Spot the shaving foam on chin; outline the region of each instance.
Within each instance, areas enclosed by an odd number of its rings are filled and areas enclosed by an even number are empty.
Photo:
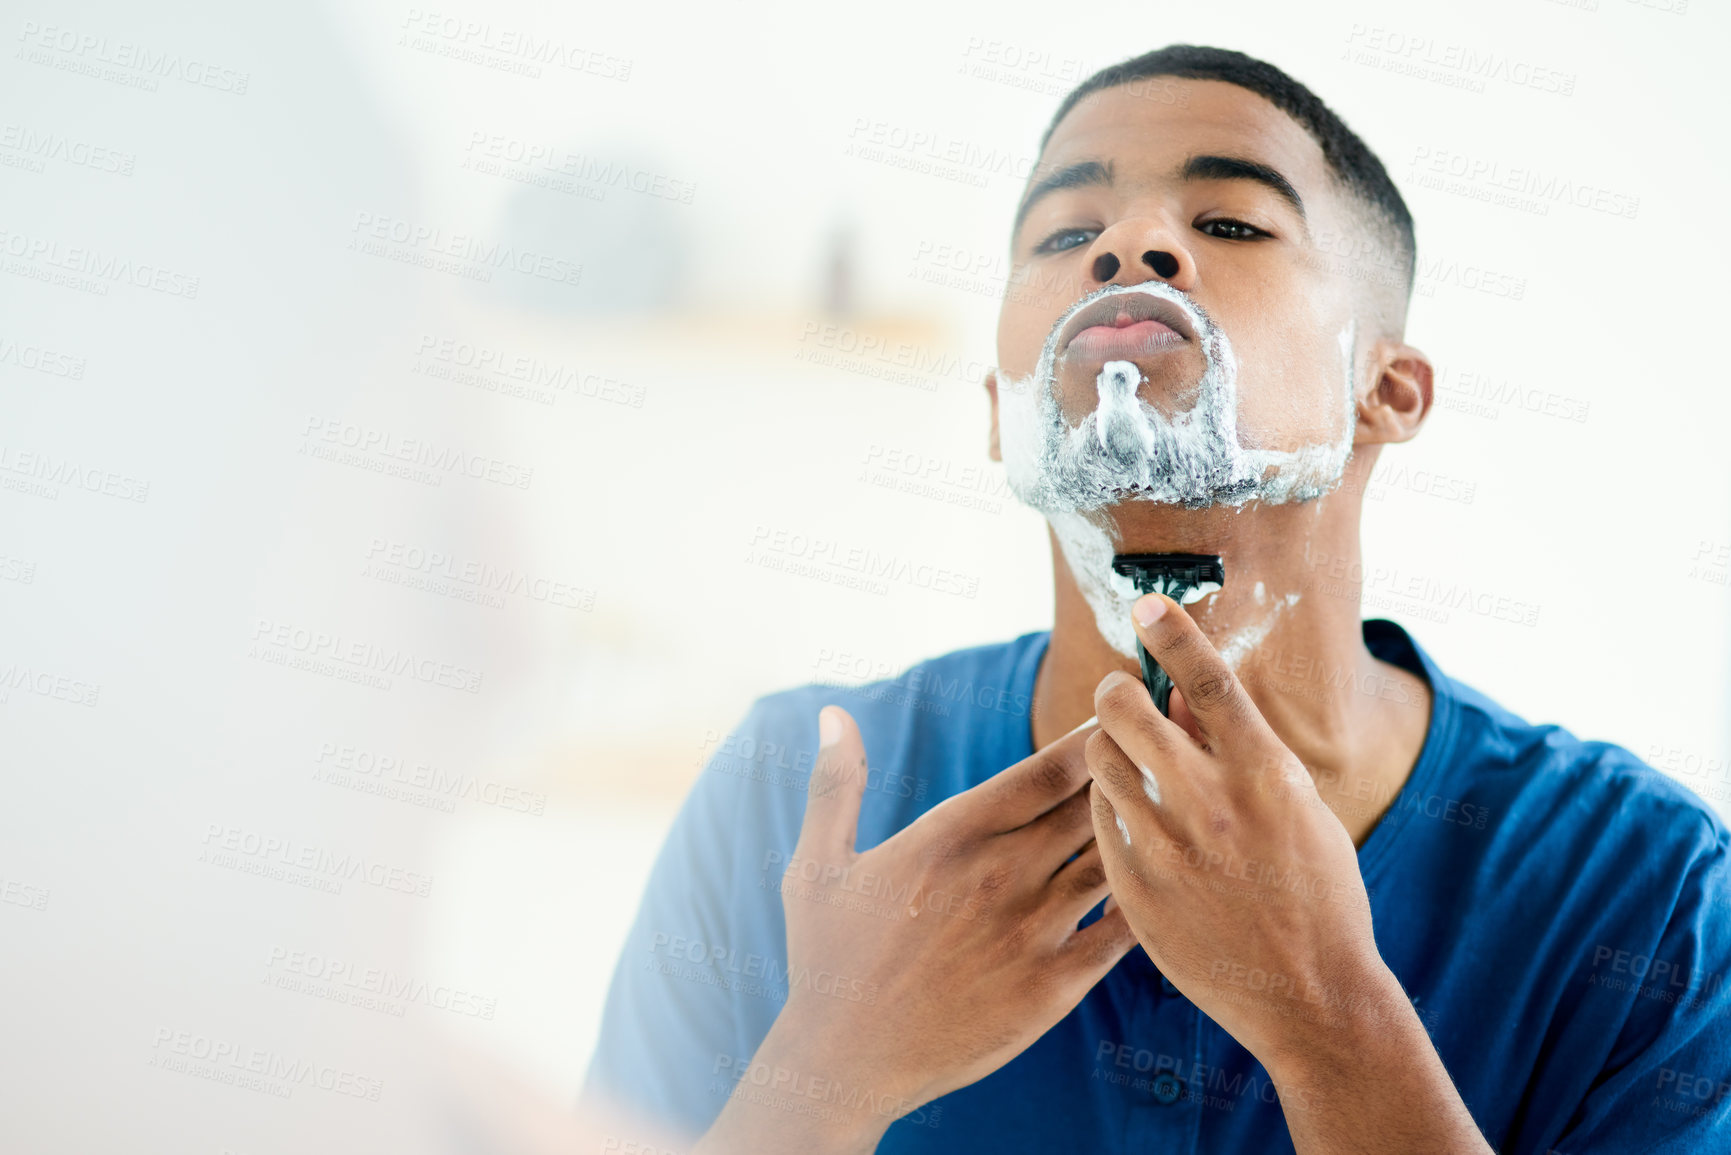
[[[1243,505],[1253,500],[1271,505],[1312,500],[1338,487],[1351,456],[1355,413],[1352,354],[1356,322],[1339,334],[1345,367],[1342,429],[1331,441],[1286,451],[1241,446],[1237,422],[1237,362],[1225,333],[1184,294],[1158,281],[1131,286],[1109,285],[1075,303],[1052,327],[1033,374],[999,382],[999,434],[1009,487],[1018,499],[1045,515],[1080,590],[1093,612],[1101,638],[1124,656],[1135,659],[1139,650],[1128,612],[1138,595],[1133,584],[1111,568],[1121,542],[1111,509],[1123,500],[1139,500],[1197,508]],[[1138,395],[1143,376],[1132,361],[1107,361],[1096,380],[1096,406],[1072,429],[1057,402],[1057,340],[1073,315],[1102,297],[1137,292],[1164,298],[1185,311],[1203,352],[1204,368],[1190,408],[1169,418]]]

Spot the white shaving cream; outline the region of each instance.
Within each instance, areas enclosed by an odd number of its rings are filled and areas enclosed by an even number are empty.
[[[1234,631],[1219,647],[1220,654],[1230,668],[1236,670],[1248,655],[1266,639],[1286,605],[1278,602],[1274,610],[1250,625]]]
[[[1055,322],[1033,374],[999,382],[999,432],[1009,487],[1020,500],[1046,516],[1080,590],[1094,612],[1098,632],[1118,653],[1135,658],[1137,643],[1128,611],[1139,595],[1132,582],[1110,568],[1121,539],[1109,509],[1123,501],[1135,500],[1197,508],[1243,505],[1253,500],[1273,504],[1313,500],[1338,486],[1351,455],[1355,416],[1352,351],[1356,327],[1350,324],[1339,336],[1346,365],[1343,428],[1331,441],[1287,451],[1243,446],[1237,428],[1237,363],[1225,333],[1188,296],[1160,281],[1130,286],[1109,285],[1079,300]],[[1170,418],[1137,394],[1144,376],[1131,361],[1107,361],[1097,379],[1098,404],[1075,428],[1069,426],[1060,408],[1056,375],[1059,337],[1074,315],[1103,297],[1132,293],[1161,297],[1185,311],[1201,348],[1205,367],[1189,409]],[[1199,588],[1186,602],[1213,591]]]
[[[1301,598],[1301,594],[1294,591],[1276,602],[1271,612],[1249,625],[1236,630],[1220,644],[1219,651],[1229,667],[1235,670],[1267,637],[1283,611],[1297,604]],[[1262,583],[1258,583],[1258,602],[1263,603]]]

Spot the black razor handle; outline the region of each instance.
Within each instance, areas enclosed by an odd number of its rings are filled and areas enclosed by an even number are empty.
[[[1172,682],[1168,674],[1152,657],[1143,645],[1138,640],[1138,648],[1143,680],[1158,710],[1164,716],[1169,716],[1169,705],[1172,686]]]
[[[1130,579],[1139,593],[1161,593],[1182,604],[1183,598],[1197,587],[1206,583],[1223,586],[1225,579],[1223,561],[1218,555],[1175,554],[1116,555],[1112,564],[1114,571]],[[1170,677],[1138,640],[1138,650],[1143,680],[1156,707],[1163,716],[1169,717],[1169,704],[1173,685]]]

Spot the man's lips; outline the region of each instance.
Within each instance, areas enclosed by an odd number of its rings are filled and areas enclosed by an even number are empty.
[[[1148,355],[1195,339],[1195,331],[1189,318],[1179,305],[1165,297],[1142,291],[1125,291],[1107,294],[1080,310],[1066,325],[1060,336],[1059,349],[1062,356],[1082,355],[1090,360],[1103,356],[1107,359]]]
[[[1064,353],[1067,358],[1079,358],[1089,362],[1120,359],[1133,360],[1184,344],[1185,338],[1168,325],[1153,319],[1134,321],[1122,315],[1109,325],[1093,325],[1081,330],[1071,338]]]

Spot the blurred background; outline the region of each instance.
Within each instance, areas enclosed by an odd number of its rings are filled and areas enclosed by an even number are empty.
[[[1446,670],[1524,715],[1625,745],[1723,809],[1731,799],[1731,469],[1724,331],[1725,9],[1683,0],[1478,0],[1457,4],[1161,2],[1075,7],[757,4],[412,6],[361,2],[246,12],[208,3],[7,5],[0,105],[0,829],[0,1133],[15,1152],[489,1149],[475,1135],[567,1126],[625,926],[671,816],[713,746],[758,695],[798,683],[883,678],[924,657],[1049,626],[1051,573],[1042,522],[1011,499],[985,454],[986,396],[1013,207],[1062,95],[1099,67],[1169,42],[1212,43],[1266,57],[1317,90],[1381,156],[1416,213],[1420,268],[1408,334],[1439,366],[1436,411],[1418,441],[1386,451],[1366,503],[1366,614],[1402,621]],[[855,549],[951,572],[955,582],[858,581],[835,558]]]

